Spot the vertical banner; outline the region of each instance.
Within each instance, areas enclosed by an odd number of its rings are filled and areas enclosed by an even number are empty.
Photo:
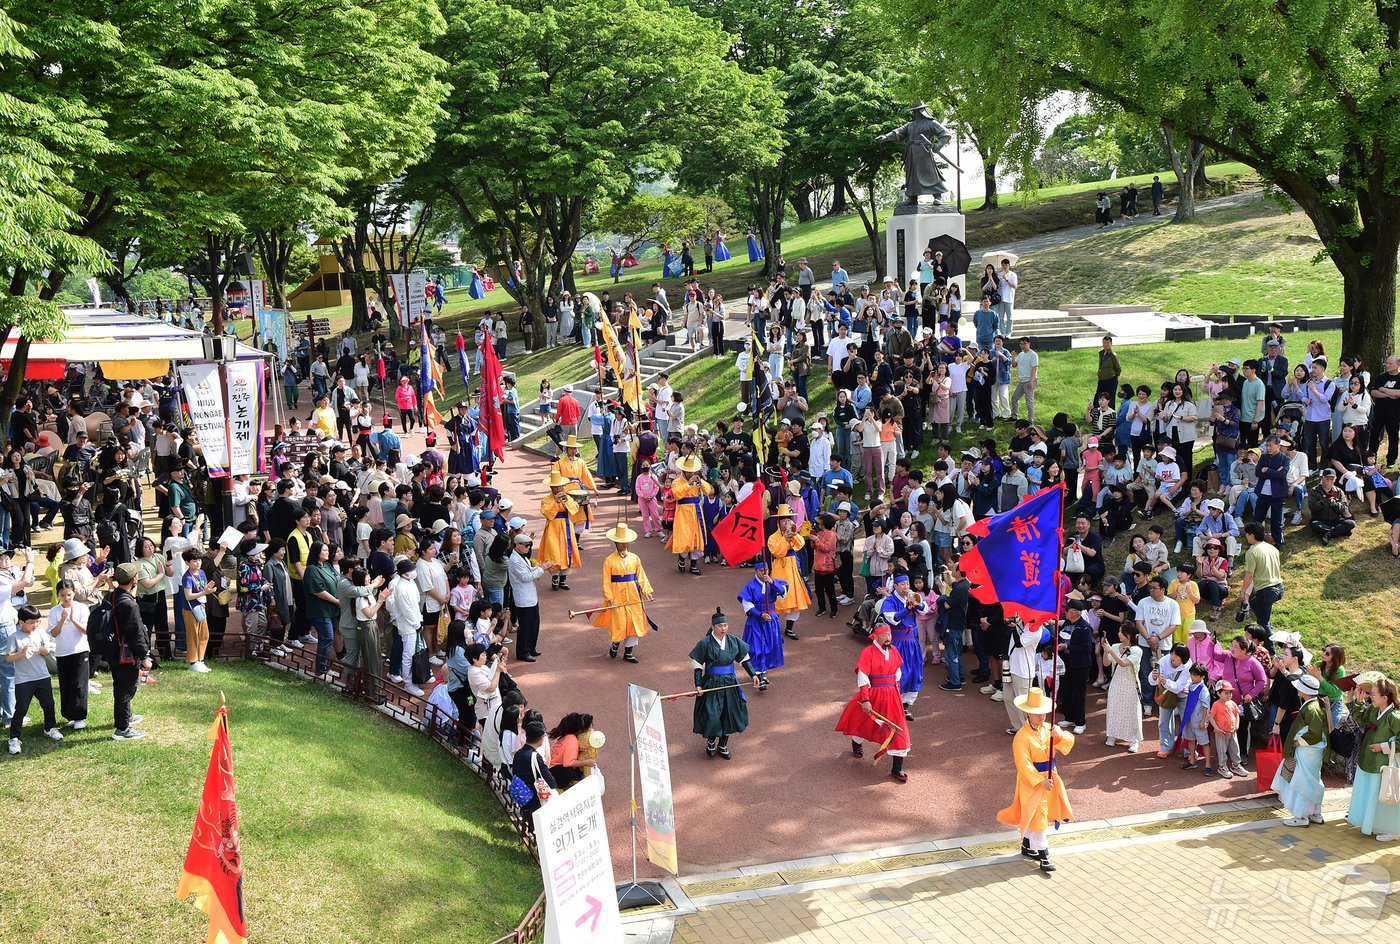
[[[390,275],[390,283],[395,297],[394,301],[397,307],[399,321],[401,326],[407,328],[411,323],[409,315],[411,302],[408,287],[408,281],[406,275],[395,273]]]
[[[250,291],[252,310],[255,315],[259,314],[266,306],[266,285],[265,280],[259,279],[250,280]]]
[[[230,475],[257,474],[263,470],[264,457],[263,446],[264,411],[263,386],[264,363],[252,360],[229,363],[226,368],[228,411],[227,409]]]
[[[198,432],[205,462],[211,479],[228,476],[228,436],[222,383],[219,372],[219,365],[211,363],[180,365],[179,372],[192,426]]]
[[[669,756],[659,693],[636,685],[629,685],[629,700],[637,754],[638,771],[641,784],[643,821],[647,830],[647,860],[674,874],[678,874],[678,863],[673,802],[669,764]]]
[[[424,318],[427,310],[426,294],[427,282],[427,276],[425,272],[412,272],[407,277],[407,290],[409,317],[409,324],[417,323]]]
[[[262,341],[264,345],[271,343],[276,349],[279,361],[285,361],[291,353],[288,345],[287,332],[288,334],[287,313],[280,310],[259,310],[258,315],[260,320]]]
[[[542,805],[532,816],[547,904],[543,944],[622,944],[625,935],[618,907],[617,891],[603,811],[600,777],[587,777]]]

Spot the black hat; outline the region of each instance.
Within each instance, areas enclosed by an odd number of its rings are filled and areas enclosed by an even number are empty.
[[[711,618],[711,625],[726,624],[728,623],[728,618],[723,613],[721,609],[717,607],[715,612]]]

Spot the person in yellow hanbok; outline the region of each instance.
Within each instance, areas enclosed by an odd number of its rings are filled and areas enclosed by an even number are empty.
[[[1042,689],[1034,687],[1015,699],[1015,707],[1025,715],[1026,720],[1014,737],[1012,748],[1016,769],[1015,795],[1012,804],[996,814],[999,822],[1018,827],[1022,837],[1021,854],[1038,860],[1041,871],[1052,872],[1056,869],[1049,857],[1046,829],[1053,823],[1056,828],[1073,817],[1063,781],[1051,756],[1052,745],[1055,753],[1068,754],[1074,745],[1074,735],[1046,722],[1052,706]]]
[[[794,513],[788,503],[782,503],[773,517],[777,524],[777,529],[768,537],[767,545],[771,560],[770,570],[774,579],[783,581],[788,587],[787,592],[776,601],[776,613],[784,622],[784,636],[794,640],[799,639],[794,626],[802,612],[811,605],[811,597],[800,570],[800,552],[806,541],[799,533],[794,522]]]
[[[597,490],[592,473],[580,457],[579,446],[576,436],[569,435],[564,444],[564,454],[553,463],[552,470],[565,478],[570,491],[586,490],[591,493]],[[574,502],[577,506],[570,519],[574,522],[576,539],[580,530],[588,528],[591,523],[591,511],[585,503]]]
[[[668,550],[678,555],[677,566],[679,572],[685,572],[688,558],[690,572],[697,575],[701,573],[699,563],[707,542],[700,505],[701,498],[713,495],[713,488],[700,477],[702,463],[698,457],[689,456],[677,461],[677,469],[681,472],[671,483],[671,491],[676,505],[671,537],[667,544]]]
[[[571,522],[579,510],[578,503],[566,494],[566,489],[573,483],[556,471],[543,481],[551,490],[542,500],[540,509],[544,522],[538,552],[538,558],[542,564],[553,564],[557,570],[551,574],[551,590],[569,590],[567,579],[569,569],[583,566],[574,530]]]
[[[637,665],[635,649],[639,639],[649,632],[649,622],[642,602],[653,600],[653,591],[639,557],[629,550],[629,545],[637,539],[637,533],[625,524],[620,524],[606,532],[606,537],[614,543],[616,550],[605,559],[602,570],[602,590],[605,609],[595,615],[593,622],[595,626],[608,628],[611,637],[610,658],[617,658],[620,647],[625,647],[624,660]]]

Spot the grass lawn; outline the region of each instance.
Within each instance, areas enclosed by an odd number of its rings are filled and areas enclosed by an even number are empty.
[[[1313,263],[1320,244],[1310,239],[1298,244],[1287,239],[1314,236],[1316,231],[1301,210],[1289,212],[1270,201],[1205,214],[1195,222],[1135,230],[1130,225],[1030,257],[1018,268],[1022,280],[1017,302],[1027,308],[1052,308],[1074,302],[1150,303],[1159,310],[1188,313],[1338,314],[1342,311],[1343,291],[1341,277],[1329,260]]]
[[[0,762],[0,807],[10,812],[0,836],[0,881],[8,890],[0,935],[5,941],[58,942],[140,941],[147,944],[201,941],[208,920],[195,908],[174,898],[208,761],[207,731],[221,691],[227,695],[235,760],[245,874],[243,891],[250,936],[255,940],[343,942],[492,940],[514,928],[540,892],[540,876],[492,797],[474,775],[422,735],[306,682],[246,663],[217,663],[211,676],[163,669],[156,686],[141,689],[135,703],[151,736],[134,744],[111,742],[111,687],[92,699],[89,729],[55,744],[40,736],[37,705],[24,738],[24,754]]]

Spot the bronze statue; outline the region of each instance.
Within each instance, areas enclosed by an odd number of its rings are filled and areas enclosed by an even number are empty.
[[[935,203],[942,204],[951,192],[939,167],[940,151],[951,143],[953,137],[946,127],[932,117],[924,103],[920,102],[913,107],[911,121],[877,138],[877,142],[904,141],[905,199],[906,203],[917,203],[920,196],[931,196]]]

